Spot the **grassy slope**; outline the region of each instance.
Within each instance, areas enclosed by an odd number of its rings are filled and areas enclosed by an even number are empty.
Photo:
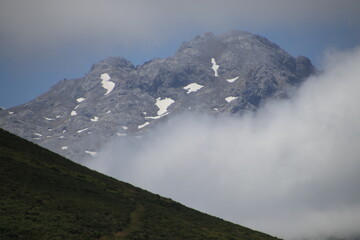
[[[161,197],[90,170],[36,145],[13,135],[0,129],[0,239],[34,239],[38,240],[45,239],[87,240],[94,239],[164,239],[168,240],[185,239],[247,239],[256,240],[275,239],[267,235],[251,230],[193,210],[173,201]]]

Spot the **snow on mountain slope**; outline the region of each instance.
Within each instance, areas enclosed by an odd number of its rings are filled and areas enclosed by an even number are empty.
[[[199,84],[195,83],[192,83],[188,85],[182,88],[186,90],[187,90],[187,94],[189,94],[193,92],[196,92],[202,88],[203,86]]]
[[[108,73],[103,73],[102,75],[101,73],[100,79],[102,80],[101,83],[103,88],[107,90],[108,91],[104,94],[106,95],[110,93],[114,88],[115,87],[115,83],[109,80],[111,79]]]
[[[240,31],[233,31],[217,36],[211,33],[200,35],[188,42],[184,42],[173,56],[163,59],[155,59],[135,67],[125,58],[110,57],[93,65],[88,73],[83,78],[61,81],[47,92],[28,103],[0,112],[0,127],[1,127],[74,160],[81,161],[99,151],[103,144],[118,136],[140,139],[143,134],[159,124],[177,114],[188,111],[212,114],[230,113],[237,114],[255,110],[267,100],[286,97],[288,89],[295,87],[316,71],[309,59],[302,57],[294,58],[276,45],[263,37]],[[62,146],[68,147],[65,152]]]

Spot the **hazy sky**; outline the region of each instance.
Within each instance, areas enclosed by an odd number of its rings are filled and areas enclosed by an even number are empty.
[[[360,48],[348,53],[332,53],[328,57],[323,75],[309,79],[292,98],[275,102],[270,102],[255,113],[250,113],[243,116],[225,116],[183,115],[149,132],[141,144],[119,139],[107,145],[96,159],[89,159],[88,166],[151,191],[173,199],[189,206],[243,225],[286,239],[323,239],[332,235],[341,239],[349,237],[360,236],[360,115],[359,101],[360,77]]]
[[[321,66],[320,60],[324,50],[331,48],[344,49],[352,48],[360,43],[360,2],[356,0],[303,0],[299,1],[287,0],[230,0],[218,1],[212,0],[184,1],[156,0],[152,1],[120,0],[7,0],[0,0],[0,106],[11,107],[29,101],[47,90],[53,85],[64,78],[74,78],[83,76],[90,68],[92,64],[108,56],[123,56],[137,65],[156,57],[164,57],[172,55],[183,41],[188,41],[198,34],[209,31],[220,33],[235,29],[243,30],[262,35],[266,37],[294,55],[304,55],[310,57],[316,65]]]

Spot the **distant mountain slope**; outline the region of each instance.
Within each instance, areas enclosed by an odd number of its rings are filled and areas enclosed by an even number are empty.
[[[168,118],[182,112],[201,112],[209,114],[236,113],[255,110],[268,99],[276,99],[286,97],[289,89],[297,86],[305,79],[316,71],[310,60],[304,57],[294,58],[275,44],[260,36],[240,31],[231,31],[225,34],[217,36],[211,33],[201,35],[188,42],[184,42],[173,56],[163,59],[155,59],[135,67],[127,59],[111,57],[93,65],[89,73],[82,78],[62,81],[52,87],[49,91],[30,102],[17,107],[0,112],[0,127],[43,146],[62,155],[77,161],[96,153],[105,142],[118,137],[140,137],[145,132]]]
[[[29,240],[56,239],[76,240],[107,239],[164,239],[168,240],[185,239],[237,239],[266,240],[277,239],[268,235],[245,228],[193,210],[173,201],[148,192],[90,170],[36,145],[0,129],[0,239],[25,239]]]

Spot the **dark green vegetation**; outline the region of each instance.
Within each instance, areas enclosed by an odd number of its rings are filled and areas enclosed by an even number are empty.
[[[0,239],[34,239],[38,240],[47,239],[51,240],[62,239],[70,240],[91,239],[164,239],[168,240],[185,239],[248,239],[255,240],[276,239],[265,234],[251,230],[193,210],[173,201],[148,192],[88,169],[36,145],[0,129]]]

